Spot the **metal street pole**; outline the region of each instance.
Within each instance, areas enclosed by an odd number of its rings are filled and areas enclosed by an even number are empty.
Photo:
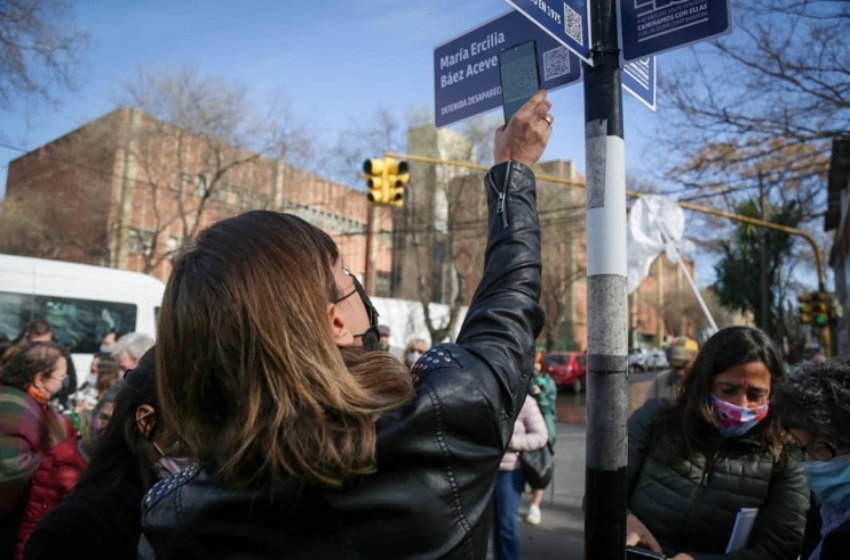
[[[369,293],[375,294],[374,278],[376,265],[374,251],[376,243],[375,235],[376,215],[377,207],[369,203],[367,209],[366,240],[365,255],[364,278],[363,282],[365,290]]]
[[[585,128],[587,185],[587,288],[588,292],[587,377],[588,383],[584,555],[587,560],[622,560],[625,556],[628,451],[626,422],[628,412],[627,381],[628,322],[627,285],[625,155],[623,128],[621,75],[617,29],[616,4],[615,0],[593,0],[591,4],[594,66],[584,65]]]

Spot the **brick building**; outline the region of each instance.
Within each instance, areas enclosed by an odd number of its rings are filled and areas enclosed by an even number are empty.
[[[172,256],[203,228],[216,221],[252,209],[269,209],[297,214],[330,234],[339,246],[343,260],[354,273],[362,277],[365,271],[367,207],[365,194],[288,165],[283,158],[270,158],[235,147],[213,137],[191,132],[153,118],[134,108],[119,108],[14,160],[9,167],[3,216],[7,230],[10,222],[17,225],[16,241],[4,244],[3,251],[146,272],[165,280],[170,273]],[[377,229],[385,233],[377,237],[373,246],[376,274],[375,295],[387,295],[389,287],[392,221],[386,209],[376,211]]]

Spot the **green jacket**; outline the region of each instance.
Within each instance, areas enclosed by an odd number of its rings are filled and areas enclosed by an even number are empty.
[[[673,466],[651,449],[653,430],[658,412],[668,405],[662,401],[651,400],[633,414],[628,423],[629,455],[628,475],[629,511],[638,517],[656,538],[668,556],[687,551],[697,560],[731,559],[738,560],[795,560],[800,551],[808,503],[808,491],[801,461],[784,453],[777,461],[761,443],[743,438],[728,439],[719,458],[708,463],[703,455]],[[745,507],[760,508],[747,548],[724,555],[738,512]]]
[[[540,392],[535,396],[540,410],[544,418],[549,435],[549,445],[554,448],[557,436],[556,427],[556,413],[557,387],[553,379],[548,375],[535,373],[533,378],[536,385],[540,388]]]

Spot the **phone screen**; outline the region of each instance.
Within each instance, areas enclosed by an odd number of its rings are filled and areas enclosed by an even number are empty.
[[[526,101],[536,93],[541,87],[539,77],[536,52],[536,45],[534,41],[529,41],[507,49],[500,53],[500,67],[501,88],[504,113],[506,123]]]

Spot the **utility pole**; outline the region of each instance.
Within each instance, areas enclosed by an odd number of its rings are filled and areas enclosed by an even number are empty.
[[[770,318],[770,295],[768,283],[768,255],[767,253],[768,235],[767,229],[761,228],[760,233],[760,313],[761,319],[759,327],[766,332],[770,332],[771,323]],[[760,170],[758,174],[760,220],[766,220],[763,174]]]
[[[585,534],[584,558],[590,560],[622,560],[625,556],[627,489],[627,369],[628,331],[626,227],[625,148],[623,134],[622,95],[616,7],[615,0],[592,0],[592,55],[594,66],[584,65],[585,129],[586,141],[587,205],[588,372]]]
[[[375,254],[376,243],[375,234],[376,226],[377,222],[376,217],[377,207],[370,204],[367,208],[366,239],[366,246],[365,251],[366,255],[363,284],[367,293],[375,294],[375,287],[374,283],[376,263]]]

